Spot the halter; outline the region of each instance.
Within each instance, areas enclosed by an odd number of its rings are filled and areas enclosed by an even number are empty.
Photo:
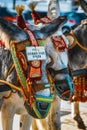
[[[83,68],[85,69],[73,70],[75,71],[71,70],[73,77],[75,77],[73,81],[74,83],[74,95],[73,100],[83,102],[87,102],[87,68]],[[73,31],[71,31],[70,34],[66,35],[66,36],[69,40],[72,39],[71,43],[72,41],[72,43],[69,47],[69,49],[71,49],[77,45],[84,51],[87,51],[87,48],[81,45],[81,43],[79,43]]]
[[[53,97],[53,95],[51,94],[48,96],[44,96],[36,95],[35,93],[34,98],[35,99],[36,99],[33,104],[33,106],[31,109],[29,102],[28,104],[26,100],[25,102],[25,106],[30,115],[31,115],[36,118],[42,118],[46,117],[50,108]],[[42,61],[40,60],[35,61],[37,60],[33,61],[31,61],[29,62],[30,68],[30,70],[28,74],[29,78],[27,81],[29,86],[30,86],[30,84],[34,86],[37,86],[35,83],[37,81],[41,79],[41,73],[42,75],[41,67]],[[18,22],[18,26],[22,28],[28,35],[31,42],[30,45],[32,44],[32,47],[33,45],[35,49],[39,49],[36,47],[42,43],[40,43],[39,42],[39,40],[37,40],[31,30],[28,29],[26,25],[22,16],[22,15],[19,14],[17,22]],[[49,88],[51,87],[51,80],[49,79],[48,72],[47,74],[48,80],[50,84],[50,85],[48,84],[44,84],[44,88]],[[48,105],[45,107],[42,106],[43,102],[44,103]],[[40,87],[42,86],[38,84],[38,88],[39,87]],[[30,53],[30,52],[31,51],[27,52]],[[26,31],[25,29],[26,27]],[[42,50],[41,48],[40,50]],[[36,87],[32,87],[34,88]],[[41,42],[41,39],[40,41]]]
[[[66,100],[71,100],[73,93],[73,87],[71,83],[71,80],[69,78],[65,78],[67,79],[54,81],[55,86],[54,87],[55,90],[57,94],[61,99]],[[68,49],[63,37],[61,36],[63,35],[58,35],[60,36],[52,36],[51,39],[56,50],[60,52],[62,52],[66,49]],[[61,74],[69,74],[71,77],[71,70],[69,64],[67,68],[64,68],[60,70],[55,70],[51,68],[48,68],[49,71],[53,78],[54,79],[56,75]],[[66,89],[65,87],[60,89],[59,86],[62,86],[63,83],[68,85],[67,86]]]
[[[73,86],[71,85],[71,81],[67,78],[63,80],[59,80],[55,81],[54,79],[54,85],[55,83],[54,88],[54,89],[58,96],[62,99],[68,101],[66,100],[71,100],[71,99],[73,95]],[[59,70],[56,71],[51,68],[48,69],[53,78],[53,80],[55,76],[59,74],[68,74],[69,73],[69,69],[67,68],[66,68]],[[68,89],[62,88],[63,89],[59,88],[64,84],[68,85],[67,86],[66,88]],[[58,88],[57,86],[58,84]]]

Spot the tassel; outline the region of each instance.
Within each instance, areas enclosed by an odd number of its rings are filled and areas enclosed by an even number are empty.
[[[34,11],[31,12],[32,18],[34,20],[34,24],[38,24],[40,21],[40,16]]]
[[[34,19],[34,24],[38,24],[39,21],[40,23],[40,16],[35,12],[35,8],[38,3],[38,1],[34,2],[29,3],[29,5],[28,5],[31,10],[31,14],[33,21]]]
[[[15,7],[17,14],[17,25],[21,28],[23,29],[28,27],[26,25],[24,19],[22,15],[23,9],[24,11],[24,6],[20,5],[18,5]]]

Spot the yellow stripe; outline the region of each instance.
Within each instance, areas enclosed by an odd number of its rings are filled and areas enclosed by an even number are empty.
[[[54,99],[46,98],[36,97],[36,100],[41,101],[52,102],[53,100]]]
[[[42,117],[36,109],[34,104],[33,108],[35,113],[40,120]]]

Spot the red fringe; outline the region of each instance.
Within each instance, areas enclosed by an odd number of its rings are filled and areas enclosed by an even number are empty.
[[[20,28],[25,29],[23,28],[27,28],[27,27],[24,20],[22,15],[18,15],[20,16],[17,16],[17,24]]]

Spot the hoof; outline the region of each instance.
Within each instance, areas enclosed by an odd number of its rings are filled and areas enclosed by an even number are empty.
[[[76,123],[78,128],[81,129],[86,130],[86,127],[81,117],[79,116],[81,115],[76,115],[78,116],[74,117],[74,119]]]

